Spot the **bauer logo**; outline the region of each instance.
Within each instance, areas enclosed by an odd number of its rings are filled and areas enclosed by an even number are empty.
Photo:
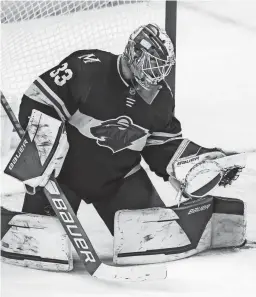
[[[20,145],[17,151],[17,152],[11,161],[11,162],[8,167],[10,171],[11,170],[12,170],[19,159],[25,148],[28,143],[28,142],[25,138],[24,140]]]
[[[202,211],[209,209],[209,208],[211,205],[212,204],[208,204],[206,205],[205,205],[191,209],[190,210],[188,213],[188,215]]]
[[[73,218],[71,213],[68,210],[68,208],[63,199],[59,198],[53,198],[52,201],[54,205],[58,211],[58,213],[60,216],[60,220],[63,221],[66,228],[66,232],[68,232],[73,242],[73,244],[76,250],[82,257],[86,263],[89,262],[96,262],[96,260],[86,241],[86,239],[84,239],[79,227],[76,223],[74,218]]]
[[[120,116],[120,117],[102,122],[100,125],[90,128],[91,133],[97,140],[97,144],[111,149],[113,153],[115,153],[125,149],[129,147],[134,150],[141,150],[145,146],[146,140],[148,134],[148,130],[141,127],[133,123],[132,119],[126,116]]]

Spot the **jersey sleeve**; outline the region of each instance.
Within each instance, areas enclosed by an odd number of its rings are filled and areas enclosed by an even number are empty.
[[[74,53],[62,61],[56,66],[45,72],[36,79],[23,95],[20,107],[19,118],[22,126],[26,126],[27,122],[33,108],[41,111],[56,118],[59,118],[63,121],[68,121],[74,113],[78,110],[81,103],[86,97],[91,87],[92,77],[95,72],[95,68],[97,68],[97,63],[89,63],[85,64],[79,54]]]
[[[181,125],[178,119],[174,115],[172,111],[169,115],[168,121],[165,126],[160,130],[162,131],[153,132],[147,140],[146,146],[143,148],[142,155],[152,171],[165,180],[168,180],[169,176],[167,169],[169,163],[172,158],[179,147],[183,140],[182,136]]]

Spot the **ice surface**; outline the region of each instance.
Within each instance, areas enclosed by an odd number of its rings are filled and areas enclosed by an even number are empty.
[[[217,146],[228,149],[256,148],[255,128],[256,124],[256,90],[255,86],[256,52],[256,42],[255,19],[256,3],[251,1],[212,1],[210,6],[205,3],[189,1],[190,6],[180,5],[178,12],[176,115],[182,122],[184,136],[204,146]],[[2,264],[2,296],[6,297],[19,296],[53,296],[72,297],[97,295],[112,296],[173,296],[177,293],[182,293],[186,296],[202,294],[206,296],[253,296],[255,292],[256,260],[256,248],[241,251],[237,250],[206,252],[200,255],[168,264],[168,279],[161,281],[135,284],[111,283],[91,278],[84,270],[82,265],[75,255],[75,270],[71,273],[53,273],[34,270]],[[111,261],[112,253],[112,238],[91,205],[82,204],[79,213],[79,217],[101,258],[107,261]],[[255,156],[251,155],[249,159],[251,170],[249,175],[241,180],[244,188],[240,195],[247,202],[248,220],[247,239],[256,241],[256,161]],[[16,194],[2,197],[2,204],[16,210],[20,210],[22,203],[22,185],[7,177],[2,175],[2,193]],[[172,188],[154,175],[150,174],[154,183],[167,205],[175,204]],[[235,22],[225,22],[213,15],[218,14],[239,20]],[[215,12],[210,15],[203,11]],[[5,158],[2,163],[7,163]]]

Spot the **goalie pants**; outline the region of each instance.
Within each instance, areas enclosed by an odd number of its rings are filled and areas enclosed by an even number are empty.
[[[105,197],[99,201],[93,202],[94,207],[108,228],[112,235],[114,234],[114,216],[116,211],[123,209],[139,209],[155,207],[161,207],[165,206],[144,169],[141,168],[140,170],[124,179],[123,182],[118,191],[113,197]],[[27,194],[25,196],[22,212],[24,212],[45,215],[54,215],[54,212],[43,192],[44,191],[38,191],[34,196]],[[82,199],[73,191],[68,188],[67,185],[61,184],[60,185],[73,209],[76,214]]]

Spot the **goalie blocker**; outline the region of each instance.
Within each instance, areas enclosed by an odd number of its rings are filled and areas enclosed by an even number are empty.
[[[7,166],[4,172],[9,175],[23,182],[26,188],[26,191],[30,194],[35,194],[37,187],[45,187],[53,171],[56,178],[59,174],[69,148],[69,146],[65,129],[64,123],[49,116],[39,111],[34,109],[32,113],[25,133],[15,152]]]
[[[67,235],[56,217],[52,217],[43,215],[10,211],[2,207],[1,210],[1,221],[2,225],[1,240],[2,241],[1,254],[2,261],[7,263],[39,269],[58,271],[69,271],[73,269],[73,263],[71,245]],[[64,123],[36,110],[33,110],[25,133],[4,172],[16,178],[24,183],[26,190],[29,194],[35,194],[37,189],[46,185],[53,171],[56,178],[59,174],[69,147],[65,130]]]

